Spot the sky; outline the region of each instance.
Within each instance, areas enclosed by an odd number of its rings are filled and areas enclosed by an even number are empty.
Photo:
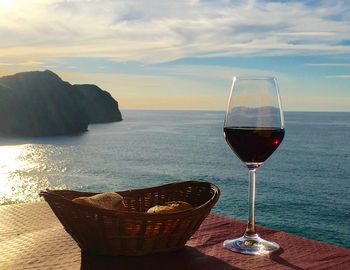
[[[350,1],[346,0],[246,0],[188,0],[143,0],[75,0],[0,0],[0,76],[14,74],[18,72],[49,69],[58,74],[62,79],[71,83],[92,83],[110,92],[119,103],[120,109],[176,109],[225,110],[233,76],[262,75],[275,76],[278,80],[284,111],[350,111]]]

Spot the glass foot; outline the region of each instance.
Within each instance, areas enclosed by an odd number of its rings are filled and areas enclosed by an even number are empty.
[[[268,241],[261,238],[256,234],[255,236],[247,236],[245,235],[239,238],[231,240],[225,240],[223,244],[224,247],[232,251],[239,253],[254,255],[264,255],[277,251],[280,247],[277,243]]]

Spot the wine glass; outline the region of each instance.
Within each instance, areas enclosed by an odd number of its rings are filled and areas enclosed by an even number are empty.
[[[256,171],[262,164],[277,148],[280,144],[284,136],[284,122],[279,93],[276,79],[272,77],[234,77],[224,123],[224,132],[225,138],[229,146],[238,157],[249,168],[248,209],[248,218],[246,230],[243,236],[239,238],[230,240],[224,240],[223,247],[239,253],[259,255],[266,254],[276,251],[280,248],[277,243],[268,241],[260,238],[255,229],[255,177]]]

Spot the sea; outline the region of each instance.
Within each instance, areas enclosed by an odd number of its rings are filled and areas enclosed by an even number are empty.
[[[248,171],[244,164],[233,153],[224,139],[223,130],[224,111],[128,110],[122,110],[123,122],[90,125],[88,131],[79,135],[39,138],[0,138],[0,204],[6,204],[36,201],[40,200],[38,193],[47,188],[63,188],[84,191],[116,191],[153,186],[185,180],[209,181],[217,185],[221,191],[221,196],[213,211],[220,214],[243,220],[247,218]],[[256,223],[302,236],[340,246],[350,249],[350,112],[285,112],[285,136],[281,145],[257,171],[256,196]]]

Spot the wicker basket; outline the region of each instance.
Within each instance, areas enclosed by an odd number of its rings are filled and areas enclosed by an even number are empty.
[[[66,230],[78,244],[83,252],[105,255],[121,255],[136,256],[159,252],[173,251],[182,248],[188,240],[199,227],[219,198],[220,192],[218,187],[208,182],[190,181],[184,181],[155,187],[117,192],[123,196],[129,212],[121,212],[91,207],[72,202],[73,198],[84,196],[91,196],[98,193],[90,193],[65,190],[52,190],[39,193],[48,203]],[[170,201],[180,201],[178,200],[189,202],[194,208],[179,212],[160,214],[150,214],[144,213],[152,206]]]

